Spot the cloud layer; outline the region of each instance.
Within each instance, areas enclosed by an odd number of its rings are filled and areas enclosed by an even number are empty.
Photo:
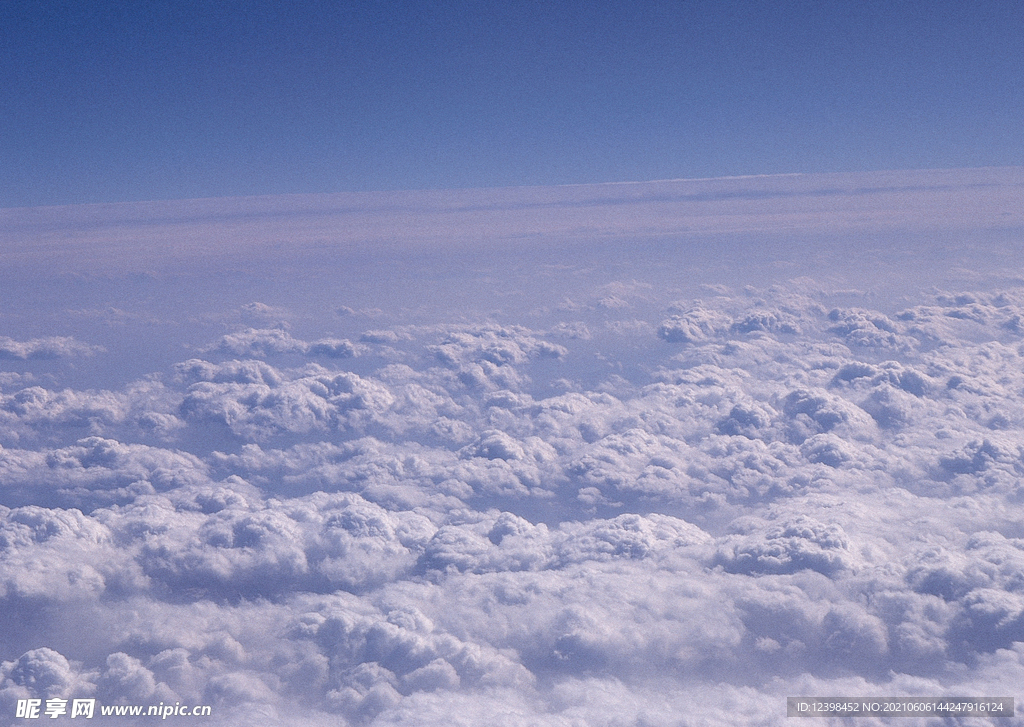
[[[937,293],[896,311],[837,306],[800,285],[674,301],[652,317],[637,305],[652,289],[624,283],[560,310],[565,319],[538,326],[459,322],[373,328],[352,341],[329,336],[306,340],[286,328],[239,328],[199,348],[168,371],[115,390],[76,389],[12,372],[0,381],[0,717],[9,721],[18,699],[86,696],[111,704],[213,704],[216,724],[782,725],[787,695],[1016,695],[1024,675],[1024,295],[1021,291]],[[36,356],[103,354],[76,339],[0,340],[8,361],[26,364]],[[625,351],[644,366],[608,367],[609,351]]]

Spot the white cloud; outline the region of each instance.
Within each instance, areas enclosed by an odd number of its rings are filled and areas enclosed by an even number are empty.
[[[245,330],[223,336],[217,345],[204,350],[208,352],[217,352],[234,356],[260,358],[284,354],[297,354],[334,359],[350,358],[357,354],[357,348],[348,339],[326,338],[310,342],[294,338],[285,330],[280,328],[262,329],[249,328]]]
[[[0,411],[0,710],[29,695],[88,695],[109,701],[211,703],[220,725],[262,714],[267,724],[477,724],[481,719],[498,724],[677,724],[682,709],[702,724],[782,724],[786,694],[1016,693],[1024,635],[1023,447],[1024,367],[1016,294],[940,294],[900,313],[825,305],[802,285],[678,303],[653,318],[658,290],[640,285],[599,292],[629,303],[629,320],[606,321],[593,307],[537,330],[498,323],[397,326],[366,331],[357,345],[340,338],[299,339],[283,328],[255,328],[228,334],[164,378],[152,377],[113,391],[51,385],[49,379],[6,377]],[[606,358],[641,361],[614,374],[587,371],[599,346]],[[375,346],[375,356],[354,356],[364,344]],[[252,319],[277,312],[251,307]]]
[[[657,331],[659,337],[670,343],[693,343],[701,341],[730,325],[729,319],[722,313],[698,305],[682,313],[673,315],[661,323]]]
[[[5,336],[0,336],[0,359],[30,360],[37,359],[53,359],[91,356],[104,350],[102,347],[84,343],[71,337],[61,336],[55,336],[33,339],[26,341],[17,341]]]
[[[196,422],[215,422],[226,427],[237,436],[258,441],[282,433],[307,434],[313,431],[360,430],[379,419],[396,400],[386,386],[374,380],[363,378],[353,373],[332,371],[314,364],[296,370],[282,371],[258,361],[232,361],[217,365],[201,361],[190,361],[180,372],[188,379],[200,379],[189,386],[181,405],[182,418]]]

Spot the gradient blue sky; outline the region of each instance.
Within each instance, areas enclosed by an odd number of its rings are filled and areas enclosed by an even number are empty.
[[[132,2],[4,0],[0,10],[0,207],[262,194],[535,185],[776,173],[1024,165],[1024,14],[1018,1],[840,1],[538,2],[368,2],[152,0]]]

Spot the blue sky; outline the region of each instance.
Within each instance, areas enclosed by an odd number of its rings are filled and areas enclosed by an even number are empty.
[[[7,0],[0,7],[0,207],[263,194],[557,184],[776,173],[1024,165],[1021,122],[1024,117],[1024,16],[1017,2],[869,1],[693,2],[332,2],[220,1],[76,2]]]

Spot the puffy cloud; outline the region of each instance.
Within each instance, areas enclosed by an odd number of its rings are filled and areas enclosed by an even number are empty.
[[[669,343],[694,343],[699,342],[730,325],[730,320],[720,312],[700,306],[697,306],[680,314],[675,314],[661,323],[657,330],[658,336]]]
[[[359,340],[364,343],[387,344],[397,344],[400,340],[412,338],[407,334],[401,334],[393,330],[383,329],[381,330],[373,330],[365,331],[360,335]]]
[[[0,586],[0,602],[51,601],[87,600],[98,597],[110,583],[120,586],[131,583],[136,576],[130,563],[121,562],[111,532],[107,527],[75,510],[64,510],[28,506],[5,511],[0,526],[0,561],[4,567],[5,576]]]
[[[288,319],[292,317],[288,310],[284,308],[270,305],[257,301],[253,301],[240,307],[239,316],[244,321],[266,326],[268,325],[282,327],[286,327]]]
[[[337,358],[348,358],[356,355],[358,349],[347,339],[327,338],[309,342],[294,338],[286,330],[278,328],[268,329],[256,329],[250,328],[223,336],[217,345],[207,350],[235,356],[250,357],[265,357],[277,354],[302,354],[316,357]]]
[[[756,309],[748,312],[741,318],[732,323],[730,330],[734,332],[743,334],[759,332],[765,332],[787,334],[800,334],[800,328],[795,318],[787,312],[768,308],[769,309]]]
[[[88,437],[71,446],[41,451],[6,449],[0,450],[0,470],[4,478],[4,486],[0,493],[0,501],[12,505],[33,502],[91,507],[115,501],[129,501],[141,495],[207,481],[207,467],[200,459],[187,453],[139,444],[128,444],[100,437]]]
[[[340,359],[354,357],[357,353],[357,347],[346,339],[328,338],[323,338],[309,343],[306,347],[306,353],[313,357],[318,356],[333,359]]]
[[[129,434],[167,441],[184,426],[175,413],[182,397],[157,381],[134,382],[123,391],[80,391],[72,389],[52,390],[36,385],[25,387],[0,397],[0,436],[9,444],[37,440],[49,441],[67,439],[70,433],[72,441],[86,434],[105,436]]]
[[[82,390],[42,377],[4,377],[0,419],[0,709],[28,696],[89,695],[108,703],[203,702],[218,706],[216,723],[319,724],[677,724],[681,709],[701,724],[781,724],[788,694],[1014,693],[1024,639],[1024,547],[1022,541],[1024,386],[1017,293],[939,294],[901,313],[835,306],[836,295],[802,284],[665,304],[655,288],[625,284],[595,292],[566,319],[531,328],[502,324],[380,325],[352,342],[339,338],[297,339],[285,328],[253,328],[230,333],[172,371],[113,390]],[[261,326],[285,313],[253,305],[239,315]]]
[[[110,697],[111,701],[122,700],[138,703],[151,701],[157,689],[157,684],[151,671],[143,666],[139,660],[121,652],[110,654],[106,661],[106,667],[97,684],[99,694]],[[175,696],[170,691],[165,696]]]
[[[410,512],[390,513],[354,494],[327,495],[323,493],[300,499],[264,502],[246,488],[230,487],[192,489],[185,500],[153,497],[102,517],[109,527],[134,556],[134,565],[167,595],[181,592],[231,598],[265,597],[296,591],[330,591],[340,588],[359,592],[409,573],[435,529],[427,518]]]
[[[468,363],[487,363],[497,367],[521,364],[534,358],[558,358],[566,354],[566,348],[535,337],[525,328],[517,326],[509,327],[485,326],[476,328],[452,328],[442,337],[441,342],[428,348],[439,361],[449,366]]]
[[[775,525],[743,522],[742,528],[753,532],[731,540],[719,554],[716,560],[730,572],[747,573],[792,573],[806,569],[816,571],[826,576],[834,576],[840,571],[851,568],[853,564],[850,555],[850,544],[842,527],[835,523],[824,524],[805,517],[798,518]]]
[[[307,434],[313,431],[361,430],[371,423],[377,421],[396,400],[386,386],[372,379],[366,379],[352,373],[332,371],[314,364],[292,371],[279,371],[262,362],[248,361],[233,361],[218,365],[200,361],[190,361],[186,367],[179,369],[184,376],[197,382],[189,386],[181,404],[182,418],[197,422],[215,422],[224,426],[237,436],[250,440],[261,440],[283,433]]]
[[[73,390],[52,391],[40,386],[30,386],[2,397],[0,408],[9,426],[34,428],[49,427],[76,428],[87,431],[91,429],[99,431],[124,421],[128,415],[130,403],[125,395],[111,392],[81,392]],[[159,410],[154,407],[156,415]]]
[[[52,359],[90,356],[103,351],[103,347],[86,344],[72,337],[56,336],[33,339],[26,341],[17,341],[5,336],[0,336],[0,359],[28,360],[39,359]]]
[[[788,392],[782,400],[782,411],[789,421],[789,436],[796,442],[800,443],[811,436],[834,431],[849,438],[862,439],[871,439],[874,434],[873,429],[862,411],[843,398],[835,396],[825,390],[802,388]],[[891,399],[882,395],[881,401],[872,400],[869,407],[878,412],[874,418],[890,425],[897,415],[884,408]],[[883,410],[888,413],[882,415]]]
[[[836,308],[830,311],[827,316],[830,324],[827,330],[852,347],[872,348],[886,350],[899,350],[915,347],[915,341],[902,333],[903,327],[882,313],[858,309],[845,310]]]
[[[592,520],[585,523],[563,523],[554,531],[543,524],[535,525],[506,511],[497,517],[487,517],[468,523],[450,524],[440,527],[428,543],[420,560],[420,568],[426,571],[474,573],[558,569],[574,564],[622,559],[635,560],[646,558],[664,550],[708,543],[711,538],[698,527],[674,517],[654,514],[647,517],[631,514],[621,515],[610,520]]]
[[[86,681],[86,675],[79,674],[76,666],[60,653],[44,646],[40,648],[27,651],[14,660],[0,662],[0,703],[11,710],[5,714],[12,715],[16,698],[67,698],[74,693],[83,694],[91,692],[93,685]]]

